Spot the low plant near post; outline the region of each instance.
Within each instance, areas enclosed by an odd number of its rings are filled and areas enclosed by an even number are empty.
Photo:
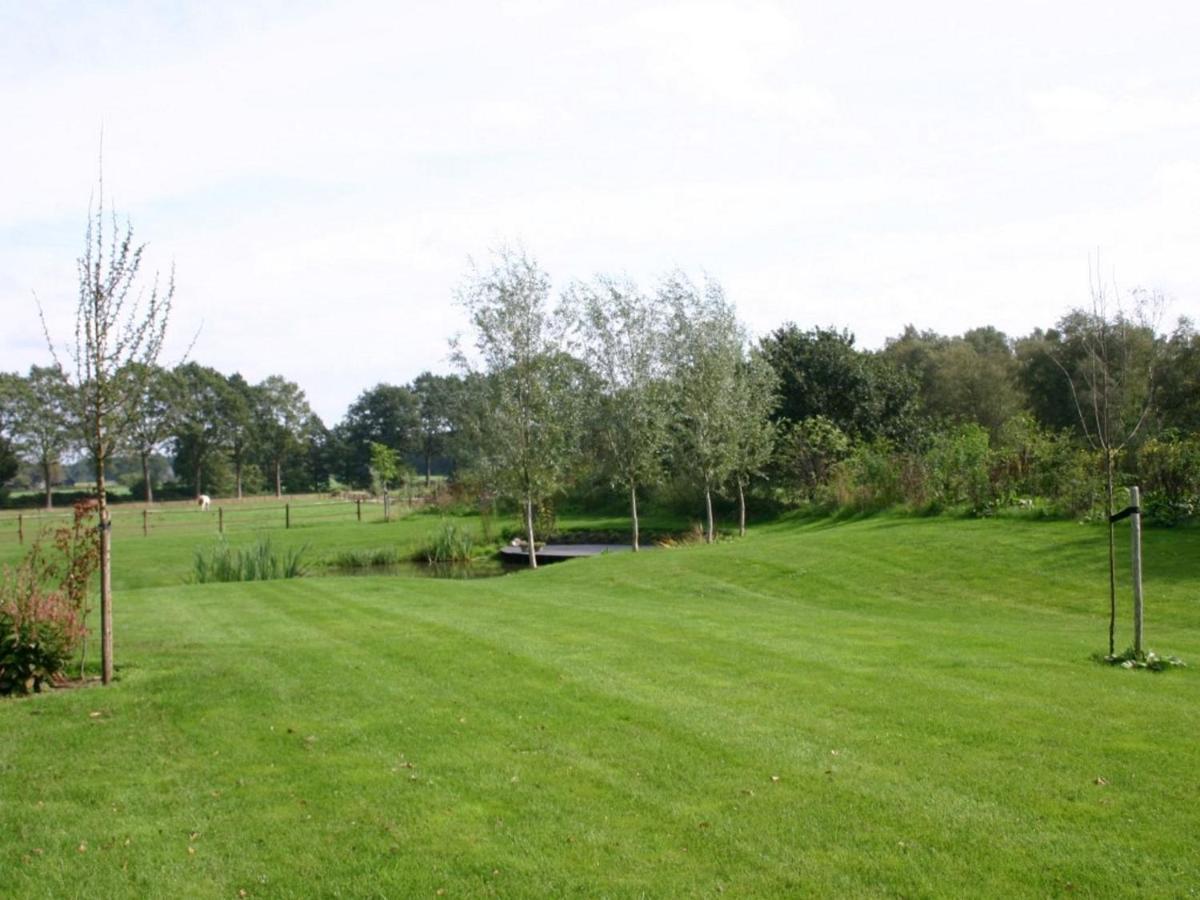
[[[35,542],[15,568],[6,567],[0,580],[0,695],[40,692],[45,685],[64,681],[68,664],[80,651],[80,674],[82,678],[86,648],[88,597],[92,578],[99,565],[99,535],[94,526],[95,503],[76,503],[72,525],[58,528],[53,535],[55,554],[47,555],[40,540]]]

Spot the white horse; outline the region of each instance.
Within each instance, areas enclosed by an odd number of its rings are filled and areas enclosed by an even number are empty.
[[[204,494],[200,494],[197,499],[198,505],[202,511],[209,511],[211,504],[211,496]]]

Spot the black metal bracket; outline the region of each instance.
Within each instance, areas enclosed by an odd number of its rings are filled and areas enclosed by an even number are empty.
[[[1109,522],[1113,523],[1117,522],[1134,514],[1141,514],[1140,506],[1130,506],[1120,512],[1114,514],[1109,517]]]

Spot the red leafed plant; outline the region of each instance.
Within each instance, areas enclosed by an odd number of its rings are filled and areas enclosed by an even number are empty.
[[[92,521],[95,511],[94,504],[76,503],[72,524],[56,530],[53,535],[54,553],[48,556],[40,541],[35,541],[26,555],[14,568],[5,567],[0,582],[0,695],[37,692],[45,685],[63,681],[66,667],[77,651],[85,647],[89,584],[99,562],[99,535]]]

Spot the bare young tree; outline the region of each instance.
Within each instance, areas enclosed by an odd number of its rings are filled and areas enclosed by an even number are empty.
[[[1115,653],[1116,601],[1116,567],[1114,511],[1115,469],[1117,458],[1133,442],[1148,418],[1152,406],[1157,350],[1156,332],[1164,308],[1162,295],[1139,289],[1129,293],[1128,304],[1122,302],[1119,291],[1105,283],[1096,266],[1091,274],[1090,307],[1071,311],[1058,325],[1064,339],[1052,357],[1067,379],[1082,432],[1089,445],[1103,457],[1108,541],[1110,608],[1108,643],[1110,657]],[[1143,648],[1134,647],[1140,657]]]
[[[105,211],[102,176],[94,200],[90,203],[83,255],[77,259],[78,283],[74,340],[66,346],[70,368],[64,364],[51,335],[40,300],[37,308],[54,362],[71,386],[71,402],[84,432],[83,439],[95,463],[100,535],[100,595],[102,683],[109,684],[113,676],[113,630],[111,564],[111,522],[107,504],[106,463],[123,437],[122,430],[133,417],[132,411],[161,352],[175,291],[173,268],[164,285],[155,273],[147,287],[139,277],[145,245],[135,243],[131,222],[119,223],[115,211]]]

